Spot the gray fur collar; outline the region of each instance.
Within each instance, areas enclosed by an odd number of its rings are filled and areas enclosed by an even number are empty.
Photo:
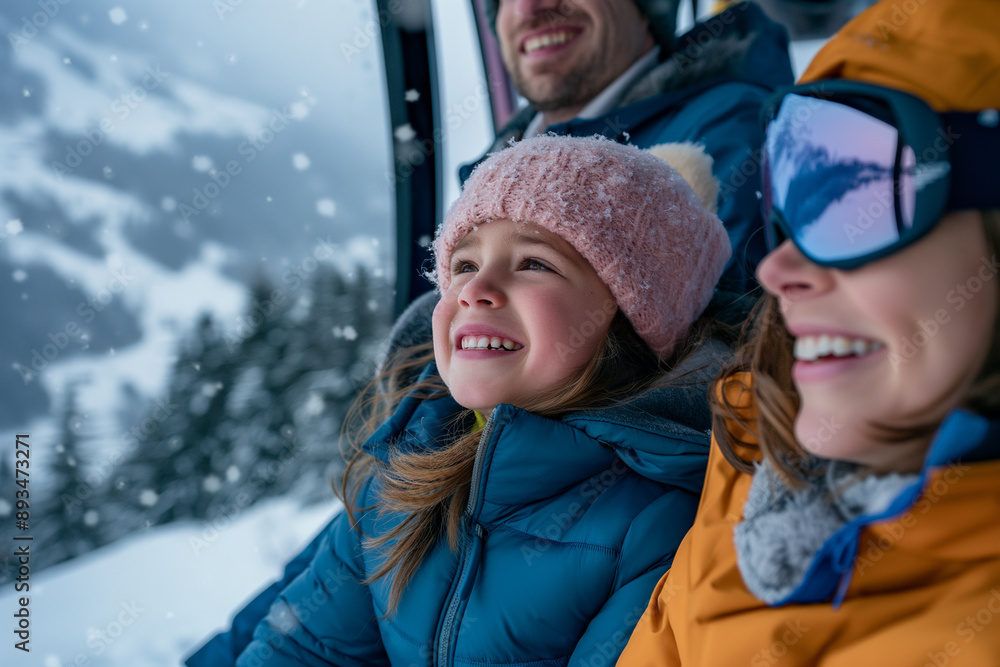
[[[811,477],[806,487],[792,490],[783,483],[771,464],[765,460],[758,464],[744,508],[744,518],[733,530],[739,568],[748,590],[765,603],[774,604],[787,597],[801,584],[816,554],[830,537],[845,524],[863,515],[884,511],[901,490],[918,478],[916,474],[900,475],[895,473],[882,476],[862,474],[862,466],[836,461],[817,464],[817,476]]]
[[[747,52],[756,35],[752,34],[745,35],[729,34],[703,44],[696,44],[697,50],[691,49],[691,54],[685,50],[677,51],[643,75],[627,90],[617,105],[624,106],[646,99],[655,95],[679,89],[716,77],[726,75],[738,76],[742,74]]]

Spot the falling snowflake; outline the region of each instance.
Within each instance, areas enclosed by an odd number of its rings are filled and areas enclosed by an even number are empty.
[[[336,203],[331,199],[325,198],[317,201],[316,205],[316,209],[319,214],[326,217],[334,217],[336,209]]]
[[[116,25],[122,25],[127,19],[127,15],[124,9],[117,5],[108,12],[109,17],[112,23]]]
[[[160,205],[162,209],[167,212],[171,212],[177,209],[177,203],[176,199],[170,196],[166,196],[161,199]]]
[[[315,392],[310,394],[303,407],[306,414],[312,416],[319,415],[324,410],[325,402],[321,395]]]
[[[343,338],[349,341],[356,340],[358,336],[357,331],[351,326],[347,326],[343,328],[342,333]]]
[[[202,392],[205,396],[209,397],[213,397],[217,392],[223,388],[223,383],[219,382],[207,382],[202,385]]]
[[[311,166],[311,161],[309,157],[303,153],[295,153],[292,158],[293,165],[297,170],[302,171],[307,169]]]
[[[413,140],[417,136],[415,131],[409,123],[398,126],[394,131],[394,135],[397,140],[401,142],[408,142]]]
[[[410,89],[405,92],[405,100],[408,102],[417,102],[420,98],[420,94],[418,90],[414,89]]]
[[[309,116],[310,111],[308,105],[302,101],[295,101],[290,107],[291,117],[297,120],[302,120]]]
[[[0,517],[6,517],[11,515],[12,509],[12,505],[7,501],[3,499],[0,499]]]
[[[12,219],[7,222],[5,226],[5,230],[7,234],[12,236],[20,234],[23,230],[23,224],[20,219]]]
[[[64,57],[63,59],[63,63],[67,65],[70,65],[72,62],[70,58],[68,57]]]
[[[158,502],[158,494],[151,489],[144,489],[139,496],[139,503],[146,507],[152,507]]]
[[[17,269],[13,272],[12,276],[15,282],[23,282],[27,279],[28,275],[23,269]]]
[[[114,173],[112,168],[109,166],[104,166],[102,172],[105,179],[109,179],[113,178]]]
[[[203,487],[206,492],[211,493],[216,493],[221,489],[222,483],[218,476],[214,475],[208,475],[203,481]]]
[[[83,518],[84,524],[89,527],[95,527],[99,522],[99,513],[95,510],[89,510],[83,514]]]
[[[209,156],[203,155],[195,155],[192,160],[192,166],[196,172],[206,172],[213,168],[213,161]]]
[[[234,482],[238,481],[241,475],[239,468],[235,465],[231,465],[226,471],[226,480],[229,482]]]

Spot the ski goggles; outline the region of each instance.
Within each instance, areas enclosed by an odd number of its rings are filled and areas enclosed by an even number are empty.
[[[849,269],[890,254],[923,237],[949,210],[1000,208],[1000,111],[936,113],[921,99],[893,89],[851,81],[827,80],[787,88],[774,96],[764,108],[766,133],[762,155],[762,201],[766,238],[770,250],[789,237],[806,257],[820,266]]]

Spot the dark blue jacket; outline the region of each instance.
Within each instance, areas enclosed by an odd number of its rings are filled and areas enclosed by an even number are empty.
[[[677,40],[673,53],[628,88],[617,108],[596,119],[576,119],[548,127],[548,131],[576,136],[602,135],[643,148],[669,142],[691,142],[702,144],[714,161],[713,172],[720,182],[719,216],[729,232],[733,253],[719,284],[721,289],[740,294],[755,288],[754,269],[766,252],[759,202],[760,178],[760,147],[764,136],[760,118],[762,104],[776,88],[793,82],[786,29],[768,18],[756,4],[742,2],[697,25]],[[481,160],[462,168],[460,175],[463,184],[476,164],[520,138],[537,112],[527,106],[513,118]]]
[[[427,555],[407,588],[396,615],[385,617],[389,582],[382,580],[368,587],[358,582],[379,563],[380,554],[361,548],[359,534],[341,513],[320,536],[308,567],[284,586],[236,665],[482,665],[549,665],[614,663],[694,516],[707,460],[709,417],[704,398],[705,384],[654,390],[620,407],[572,414],[560,420],[547,419],[505,404],[494,410],[482,437],[460,548],[452,553],[444,539]],[[365,445],[374,456],[384,458],[392,445],[433,446],[458,407],[450,397],[426,401],[406,398],[387,422]],[[252,615],[245,610],[234,620],[234,630],[216,638],[188,660],[188,665],[230,665],[246,631],[235,626]],[[374,511],[361,516],[361,532],[373,536],[393,525]],[[378,504],[378,491],[370,479],[358,504]]]

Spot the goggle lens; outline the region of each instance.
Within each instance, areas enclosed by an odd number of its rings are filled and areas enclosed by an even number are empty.
[[[913,224],[916,196],[915,178],[916,158],[913,150],[901,142],[899,133],[893,125],[848,105],[813,97],[790,94],[783,98],[777,114],[767,128],[763,160],[763,203],[769,243],[774,247],[784,235],[790,236],[806,255],[818,262],[846,262],[874,254],[899,242],[904,230]]]

